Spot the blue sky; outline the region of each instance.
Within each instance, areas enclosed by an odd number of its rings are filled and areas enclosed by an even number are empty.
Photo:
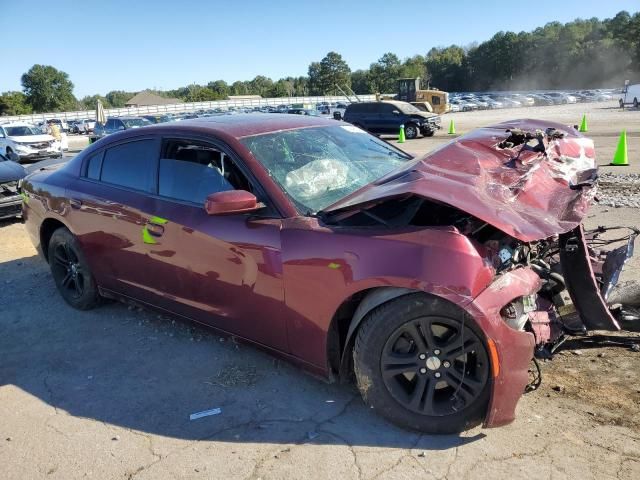
[[[74,84],[76,97],[115,90],[137,91],[146,88],[171,89],[193,83],[205,84],[212,80],[248,80],[260,74],[276,79],[289,75],[305,75],[310,61],[318,61],[330,50],[341,53],[352,69],[364,68],[390,50],[401,57],[425,53],[432,47],[486,40],[499,30],[528,31],[554,20],[565,22],[578,18],[610,18],[620,10],[637,11],[640,7],[638,1],[565,0],[559,1],[535,0],[530,2],[463,0],[342,1],[326,0],[269,1],[117,0],[74,2],[68,0],[40,1],[0,0],[2,63],[0,70],[0,92],[21,89],[20,76],[36,63],[51,65],[68,73]]]

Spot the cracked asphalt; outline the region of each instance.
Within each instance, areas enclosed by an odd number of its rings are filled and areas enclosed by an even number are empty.
[[[521,398],[515,423],[499,429],[474,429],[459,435],[431,436],[397,429],[366,408],[354,386],[328,384],[254,348],[177,319],[115,302],[85,313],[68,308],[57,293],[46,264],[36,254],[20,221],[0,222],[0,479],[165,479],[405,479],[525,478],[640,479],[640,355],[628,347],[640,341],[638,333],[620,333],[619,341],[586,347],[575,343],[554,361],[542,364],[543,387]],[[587,222],[595,225],[615,213],[614,220],[640,225],[640,209],[596,209]],[[189,414],[218,407],[222,413],[190,421]],[[595,401],[605,393],[618,403]]]

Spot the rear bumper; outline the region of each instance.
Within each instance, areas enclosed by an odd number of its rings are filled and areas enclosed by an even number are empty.
[[[512,329],[503,320],[500,314],[501,308],[515,298],[536,293],[540,289],[541,281],[537,274],[529,268],[521,268],[507,273],[498,278],[471,303],[465,307],[474,318],[487,337],[495,344],[499,362],[499,371],[493,378],[489,407],[484,422],[484,427],[498,427],[514,421],[517,403],[529,381],[528,367],[533,356],[535,343],[534,336],[530,333]],[[492,365],[494,373],[497,366]]]

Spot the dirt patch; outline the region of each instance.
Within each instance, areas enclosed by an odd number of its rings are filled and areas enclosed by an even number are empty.
[[[575,410],[588,413],[597,423],[625,426],[639,433],[640,430],[640,353],[634,345],[640,346],[640,333],[628,332],[595,332],[586,337],[574,337],[567,341],[551,361],[545,362],[542,367],[543,378],[542,393],[546,393],[549,398],[563,397],[576,400]]]

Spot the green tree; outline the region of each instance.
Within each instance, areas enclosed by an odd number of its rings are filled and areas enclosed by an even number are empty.
[[[60,71],[51,66],[35,64],[29,71],[22,75],[21,81],[27,102],[35,112],[48,112],[70,110],[77,108],[77,101],[73,94],[73,83],[70,81],[67,73]]]
[[[351,73],[351,87],[356,94],[368,94],[372,91],[369,86],[369,71],[360,69]]]
[[[319,62],[314,62],[309,65],[309,89],[311,95],[325,95],[337,92],[336,85],[344,88],[345,86],[350,87],[351,83],[351,72],[349,67],[340,54],[334,52],[330,52]]]
[[[248,95],[249,93],[249,88],[247,82],[239,81],[237,81],[232,84],[231,89],[231,94],[234,95]]]
[[[289,80],[285,79],[280,79],[272,85],[270,89],[266,93],[266,97],[273,97],[277,98],[282,97],[288,97],[293,95],[293,82]]]
[[[266,77],[261,75],[259,75],[249,82],[248,81],[248,86],[249,94],[254,95],[259,95],[264,97],[268,96],[269,90],[273,87],[273,83],[272,79]]]
[[[229,96],[230,89],[229,85],[223,80],[216,80],[208,83],[207,87],[215,93],[217,99],[225,99]]]
[[[460,46],[453,45],[445,48],[432,48],[428,53],[426,59],[426,68],[429,74],[429,79],[432,85],[440,89],[458,91],[468,89],[469,85],[467,77],[466,66],[466,55],[464,50]]]
[[[426,82],[429,80],[429,75],[427,69],[425,56],[424,58],[422,55],[414,55],[413,57],[407,58],[404,60],[400,69],[399,76],[401,78],[415,78],[419,77]]]
[[[88,110],[95,110],[98,100],[100,100],[105,108],[111,108],[111,105],[106,97],[104,97],[98,94],[93,95],[84,97],[79,101],[80,105],[80,108]]]
[[[183,99],[187,102],[197,102],[212,101],[217,99],[218,97],[215,92],[208,88],[197,84],[193,84],[188,87],[188,91],[187,95]]]
[[[308,83],[309,95],[322,95],[321,83],[320,78],[320,72],[321,68],[319,62],[312,62],[308,68]]]
[[[113,108],[120,108],[124,107],[127,101],[132,98],[136,94],[133,92],[127,92],[119,90],[111,91],[106,94],[106,98],[109,105]]]
[[[15,91],[8,91],[10,92],[5,92],[0,95],[0,115],[15,115],[28,114],[32,112],[31,106],[27,102],[27,96],[21,92]]]
[[[398,56],[392,53],[385,53],[378,61],[370,66],[369,71],[369,87],[371,91],[382,93],[395,93],[397,89],[397,81],[400,75],[402,65]]]

